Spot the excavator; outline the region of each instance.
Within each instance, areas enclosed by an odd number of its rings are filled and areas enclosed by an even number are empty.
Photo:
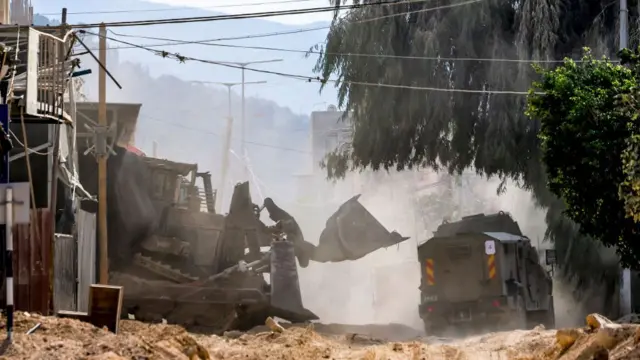
[[[306,267],[310,261],[323,263],[357,260],[376,250],[398,244],[408,239],[395,231],[390,232],[371,215],[355,196],[342,204],[328,220],[316,245],[304,239],[303,232],[293,217],[268,198],[261,204],[255,204],[252,200],[248,181],[235,185],[228,212],[223,214],[215,212],[216,194],[211,185],[211,175],[198,171],[197,165],[181,163],[124,152],[110,159],[109,167],[115,178],[108,189],[109,199],[110,284],[124,286],[123,315],[132,315],[138,320],[152,322],[164,321],[192,328],[203,328],[210,332],[219,333],[230,330],[245,330],[263,324],[268,315],[297,323],[317,320],[318,316],[303,306],[297,267]],[[260,219],[265,211],[273,223],[267,224]]]

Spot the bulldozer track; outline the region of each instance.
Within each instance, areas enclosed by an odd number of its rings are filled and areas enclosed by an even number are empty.
[[[143,267],[148,270],[152,272],[169,280],[179,283],[189,283],[194,282],[198,280],[198,278],[191,275],[183,272],[170,266],[154,260],[150,257],[144,256],[139,253],[134,256],[134,263],[139,266]]]

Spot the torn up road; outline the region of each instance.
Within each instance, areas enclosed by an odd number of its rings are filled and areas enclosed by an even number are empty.
[[[265,328],[258,328],[248,333],[232,332],[223,336],[192,334],[177,326],[158,324],[151,325],[129,320],[121,321],[121,332],[117,335],[75,320],[17,313],[14,343],[0,355],[0,359],[87,359],[91,360],[156,359],[196,360],[201,359],[281,359],[285,360],[310,359],[457,359],[480,360],[484,359],[551,360],[604,359],[638,359],[640,355],[640,326],[615,324],[599,316],[591,315],[585,328],[556,331],[539,328],[533,330],[495,333],[459,340],[432,339],[423,337],[396,341],[375,338],[366,334],[347,333],[353,330],[367,332],[367,326],[321,325],[284,326],[284,330],[276,332]],[[376,325],[376,333],[384,335],[384,326]],[[25,334],[37,324],[42,324],[31,335]],[[407,332],[410,338],[415,333]]]

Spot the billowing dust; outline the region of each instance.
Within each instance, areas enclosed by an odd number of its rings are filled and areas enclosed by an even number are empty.
[[[456,185],[453,196],[443,196],[446,175],[427,170],[415,171],[365,172],[358,174],[348,174],[345,179],[336,183],[326,183],[321,189],[313,188],[314,192],[321,191],[326,199],[333,198],[336,205],[325,214],[309,206],[292,207],[291,211],[299,222],[307,241],[316,242],[328,216],[342,203],[356,194],[361,194],[359,201],[388,230],[395,230],[410,239],[398,245],[376,251],[356,261],[337,263],[312,263],[306,268],[299,268],[300,283],[304,305],[325,322],[336,322],[354,324],[383,324],[394,322],[417,328],[424,327],[417,314],[420,298],[419,288],[421,272],[417,251],[418,246],[431,237],[445,217],[454,218],[480,213],[509,212],[536,247],[543,249],[552,246],[543,240],[546,228],[544,209],[536,206],[529,192],[511,184],[506,186],[506,191],[498,196],[497,190],[501,182],[497,179],[487,179],[473,173],[463,176],[460,184]],[[572,306],[575,301],[568,295],[556,300],[561,309],[571,310],[570,320],[562,322],[573,325],[586,314],[578,311]],[[427,200],[421,203],[417,202],[416,178],[419,174],[422,184],[433,184],[426,193],[420,192]],[[315,183],[322,184],[325,179],[323,173],[315,179]],[[441,203],[432,211],[424,211],[436,203]]]
[[[192,360],[205,359],[276,359],[287,360],[310,359],[407,359],[424,360],[448,359],[488,360],[509,359],[524,360],[581,359],[585,352],[608,352],[610,359],[638,359],[637,351],[640,340],[640,328],[634,325],[619,325],[605,332],[587,328],[567,330],[563,332],[540,329],[489,334],[455,341],[425,337],[406,329],[399,325],[381,326],[306,325],[285,327],[283,332],[273,332],[261,327],[247,333],[231,332],[223,336],[190,334],[180,327],[161,324],[145,324],[135,321],[121,321],[120,332],[116,335],[77,320],[63,319],[18,313],[13,343],[4,348],[0,359],[63,359],[114,360],[131,359],[135,360],[158,359]],[[381,336],[395,334],[396,340],[372,337],[371,332]],[[25,333],[37,324],[42,324],[31,335]]]

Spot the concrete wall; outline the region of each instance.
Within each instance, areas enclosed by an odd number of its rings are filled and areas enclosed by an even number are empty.
[[[314,171],[320,170],[318,166],[319,162],[324,158],[325,154],[336,149],[339,144],[349,138],[348,136],[350,126],[348,118],[343,121],[342,119],[344,112],[331,110],[312,112],[311,116],[312,164]]]

